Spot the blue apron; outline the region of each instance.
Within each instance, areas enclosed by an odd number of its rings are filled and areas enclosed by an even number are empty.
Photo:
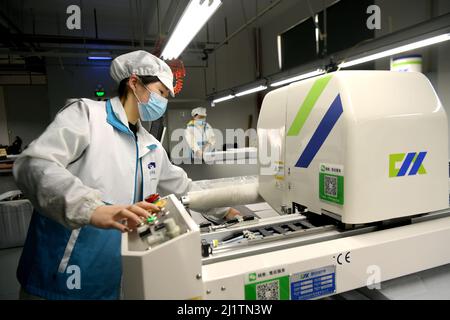
[[[69,230],[60,224],[34,211],[30,224],[27,237],[17,271],[18,280],[26,292],[47,299],[116,299],[120,298],[121,268],[121,232],[117,230],[108,230],[96,228],[92,226],[86,226],[76,231]],[[71,239],[74,232],[78,233],[71,249]]]

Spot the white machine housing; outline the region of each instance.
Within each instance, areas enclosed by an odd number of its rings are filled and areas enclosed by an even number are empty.
[[[200,276],[202,266],[200,245],[201,241],[199,227],[192,219],[184,207],[173,194],[166,198],[167,202],[165,207],[170,213],[170,218],[174,219],[181,230],[180,235],[170,240],[148,250],[142,246],[142,242],[136,232],[123,234],[121,243],[122,265],[123,269],[122,292],[125,299],[196,299],[202,296],[204,289]]]
[[[311,212],[328,215],[347,224],[363,224],[431,212],[448,208],[448,126],[446,112],[428,79],[422,73],[403,73],[384,71],[339,71],[324,76],[295,83],[269,93],[264,99],[258,123],[260,173],[259,180],[261,196],[280,213],[282,206],[290,206],[295,203],[305,206]],[[343,182],[341,187],[335,178],[327,192],[342,199],[331,198],[320,192],[320,184],[326,190],[325,179],[320,180],[320,174],[337,174]]]

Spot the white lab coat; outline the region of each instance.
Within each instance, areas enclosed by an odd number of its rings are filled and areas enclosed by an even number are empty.
[[[125,111],[118,97],[112,99],[109,110],[106,103],[85,99],[78,100],[65,107],[37,140],[33,141],[16,161],[14,167],[14,175],[18,185],[40,213],[59,222],[69,228],[74,229],[87,225],[94,210],[99,206],[106,204],[133,204],[136,190],[136,171],[139,161],[142,165],[142,184],[144,197],[157,192],[166,193],[173,193],[180,197],[191,188],[191,182],[184,170],[171,164],[165,151],[159,142],[138,123],[137,142],[128,127],[128,122]]]
[[[187,143],[195,155],[196,152],[199,151],[205,152],[213,150],[215,145],[215,136],[214,131],[211,126],[207,123],[203,126],[196,125],[194,120],[192,120],[187,124],[187,128],[185,130],[185,138]]]

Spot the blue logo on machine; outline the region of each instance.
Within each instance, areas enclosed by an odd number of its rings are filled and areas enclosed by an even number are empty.
[[[411,176],[422,175],[428,174],[423,164],[424,161],[427,155],[427,152],[423,152],[415,153],[417,152],[412,152],[407,154],[405,153],[393,154],[389,155],[389,178],[403,177],[407,175]],[[401,164],[400,168],[398,168],[398,164]]]

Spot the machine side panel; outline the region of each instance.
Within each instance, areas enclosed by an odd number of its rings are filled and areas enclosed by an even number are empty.
[[[282,214],[281,207],[290,204],[285,201],[286,183],[285,156],[286,108],[287,88],[283,88],[270,93],[265,98],[261,110],[258,122],[258,139],[259,145],[258,149],[259,167],[259,193],[275,210]]]
[[[448,208],[448,127],[446,114],[434,90],[426,77],[418,73],[409,74],[390,72],[359,72],[343,74],[340,78],[341,85],[347,93],[346,112],[354,115],[348,130],[348,147],[346,154],[348,164],[346,174],[346,204],[343,222],[350,224],[367,223],[437,211]]]
[[[309,211],[319,214],[325,209],[339,215],[343,212],[344,197],[342,203],[324,201],[320,199],[321,166],[326,165],[331,168],[340,167],[345,172],[345,138],[344,106],[342,97],[334,73],[320,77],[293,84],[289,86],[287,109],[287,123],[288,134],[286,138],[286,159],[287,167],[291,174],[288,177],[288,192],[289,201],[308,207]],[[298,119],[302,120],[300,130],[293,130],[299,127],[297,123]],[[303,114],[303,118],[299,117],[298,114]]]

